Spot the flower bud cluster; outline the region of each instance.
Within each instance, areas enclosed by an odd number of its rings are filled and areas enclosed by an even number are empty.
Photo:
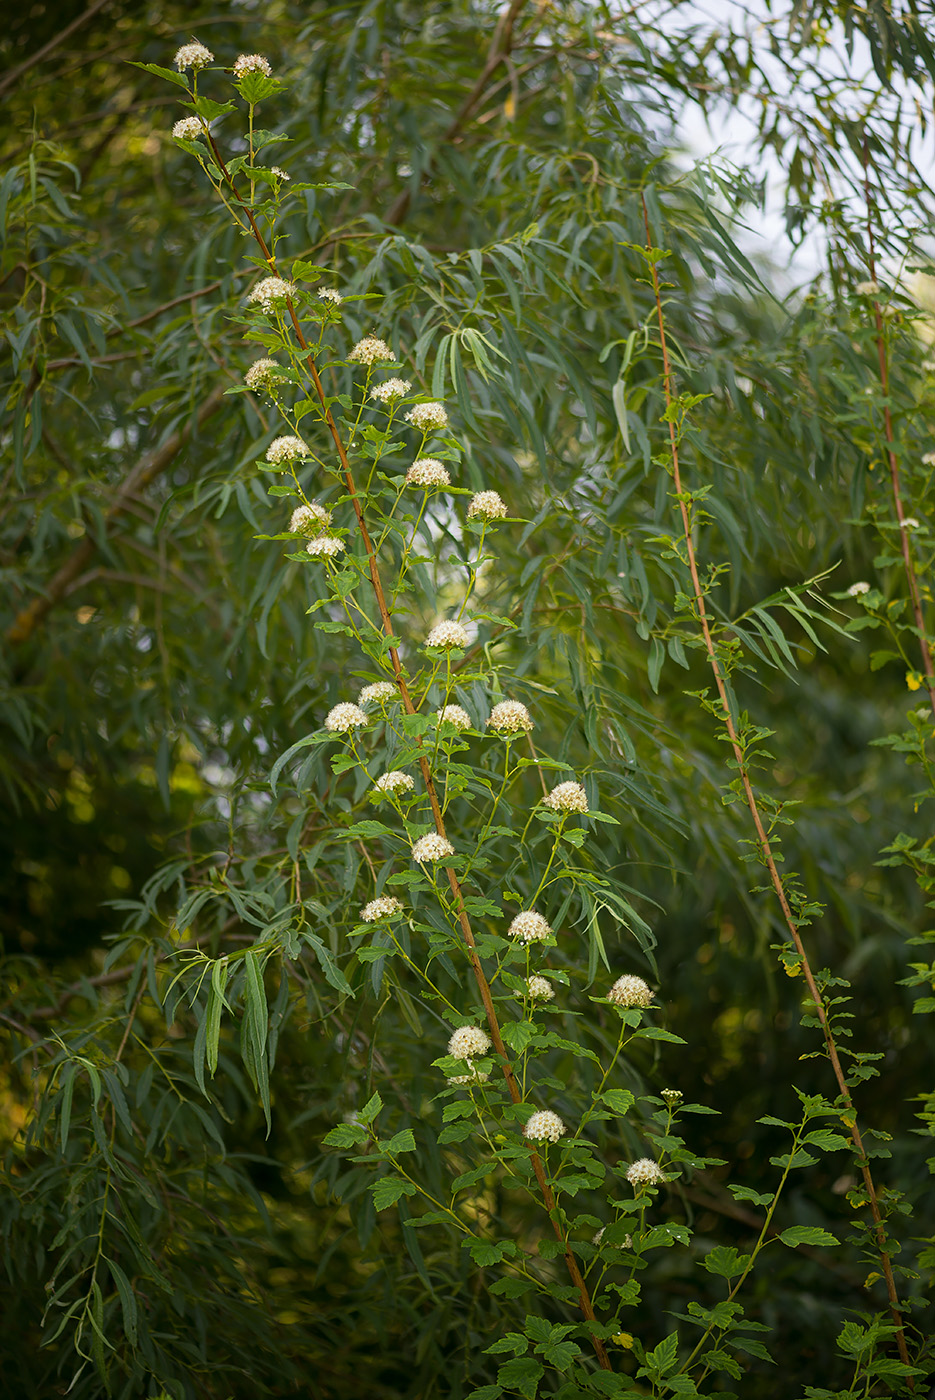
[[[293,512],[290,521],[290,532],[308,535],[319,534],[329,528],[331,521],[331,512],[314,502],[298,506]]]
[[[437,402],[430,402],[415,405],[406,415],[406,419],[414,427],[426,434],[433,429],[440,430],[448,426],[448,418],[447,413],[443,405]]]
[[[528,708],[519,701],[507,700],[496,703],[487,721],[487,727],[503,737],[531,731],[534,727]]]
[[[622,976],[614,983],[607,995],[609,1001],[622,1008],[648,1007],[652,1004],[653,994],[647,983],[641,978],[635,975],[626,974]]]
[[[435,458],[425,457],[416,460],[407,471],[404,484],[423,487],[427,489],[433,487],[444,487],[450,485],[450,476],[442,462]]]
[[[471,1024],[457,1028],[449,1039],[448,1052],[452,1057],[463,1060],[468,1060],[473,1057],[485,1055],[490,1048],[491,1044],[490,1038],[484,1030]]]
[[[195,140],[204,134],[203,122],[196,116],[181,118],[173,125],[172,134],[175,139],[188,140]]]
[[[359,913],[363,922],[376,922],[396,916],[403,912],[403,905],[398,898],[390,896],[379,896],[364,906]]]
[[[411,389],[411,383],[400,378],[394,377],[372,387],[370,397],[384,404],[384,405],[397,399],[405,397]]]
[[[496,491],[482,491],[473,496],[467,511],[468,518],[482,520],[487,522],[506,517],[507,511],[505,503]]]
[[[368,723],[368,718],[364,711],[354,704],[344,702],[334,706],[325,718],[324,726],[329,732],[338,733],[350,733],[356,728],[364,726]]]
[[[448,704],[435,712],[435,718],[438,724],[447,723],[452,725],[462,732],[473,728],[473,722],[468,714],[461,706],[454,704]]]
[[[464,626],[456,621],[440,621],[430,632],[424,644],[428,647],[449,650],[457,648],[466,648],[469,643],[469,636]]]
[[[568,812],[587,813],[589,809],[586,794],[582,785],[574,781],[568,781],[558,784],[543,800],[545,805],[558,812]]]
[[[249,367],[244,376],[244,380],[247,386],[254,390],[262,389],[269,390],[273,384],[282,381],[283,377],[280,366],[274,359],[265,357],[256,361]]]
[[[177,69],[180,73],[189,67],[196,72],[204,68],[214,60],[214,55],[208,48],[198,41],[194,41],[180,47],[177,52],[174,61]]]
[[[642,1187],[659,1185],[666,1182],[667,1178],[665,1174],[654,1160],[649,1158],[641,1158],[631,1164],[626,1173],[627,1181],[639,1191]]]
[[[247,298],[248,302],[258,304],[264,313],[269,314],[285,306],[286,302],[295,296],[296,290],[294,284],[279,277],[273,276],[263,279],[253,287]]]
[[[555,992],[550,982],[540,975],[534,974],[527,978],[526,985],[526,995],[533,1000],[548,1001],[554,999]]]
[[[530,1141],[546,1141],[557,1142],[567,1131],[565,1124],[558,1114],[550,1110],[541,1110],[532,1114],[525,1127],[524,1134]]]
[[[275,465],[289,464],[309,456],[309,450],[307,444],[300,438],[294,435],[286,435],[274,439],[267,449],[266,456],[266,462]]]
[[[525,943],[540,942],[546,939],[552,932],[551,927],[545,918],[534,910],[525,910],[516,915],[509,926],[509,936]]]
[[[399,699],[399,692],[397,686],[388,681],[381,681],[364,686],[360,692],[358,699],[360,705],[372,703],[384,704]]]
[[[435,833],[430,833],[418,839],[412,847],[412,858],[418,863],[435,862],[455,854],[454,848],[448,840]]]
[[[395,361],[396,357],[388,345],[383,340],[371,335],[364,338],[357,342],[349,353],[348,359],[353,362],[368,366],[381,361]]]
[[[268,78],[272,75],[272,69],[267,59],[262,54],[240,54],[233,65],[233,72],[236,79],[240,80],[252,73],[259,73]]]
[[[389,794],[408,792],[414,791],[415,785],[414,781],[410,775],[400,770],[391,770],[379,777],[374,784],[374,789],[380,793]]]

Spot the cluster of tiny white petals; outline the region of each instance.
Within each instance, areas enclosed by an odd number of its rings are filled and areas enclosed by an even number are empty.
[[[434,713],[437,723],[448,723],[463,731],[472,728],[472,721],[469,715],[461,706],[454,704],[448,704]]]
[[[281,167],[275,166],[271,168],[271,172],[279,181],[290,181],[292,177],[284,170]]]
[[[364,906],[360,912],[360,918],[365,922],[377,922],[383,919],[390,918],[403,912],[403,905],[397,897],[383,895],[376,898]]]
[[[614,983],[607,996],[612,1003],[623,1008],[644,1007],[650,1006],[654,995],[647,983],[641,978],[635,975],[625,974]]]
[[[448,426],[448,417],[444,406],[438,402],[430,402],[416,405],[406,414],[406,419],[417,429],[425,433],[432,429],[442,429]]]
[[[321,535],[308,541],[306,549],[311,556],[333,559],[345,550],[345,545],[343,540],[335,536]]]
[[[424,457],[416,460],[407,471],[404,484],[418,486],[427,488],[435,486],[441,487],[450,485],[450,476],[442,462],[435,458],[429,457]]]
[[[267,77],[271,77],[272,71],[271,66],[264,56],[256,53],[252,54],[240,54],[233,66],[233,71],[236,78],[241,79],[251,73],[258,72]]]
[[[534,910],[526,910],[516,914],[509,927],[509,935],[525,943],[544,941],[552,932],[551,927],[545,918]]]
[[[469,505],[467,513],[469,519],[479,519],[487,521],[504,518],[508,512],[505,503],[496,491],[482,491],[473,496]]]
[[[847,591],[848,596],[855,597],[864,595],[869,593],[871,585],[865,581],[858,581],[851,585]]]
[[[293,284],[279,277],[273,277],[263,278],[251,291],[247,299],[251,303],[257,303],[267,315],[295,294],[295,288]]]
[[[454,848],[448,840],[435,833],[430,833],[418,839],[412,847],[411,856],[416,862],[421,863],[440,860],[454,854]]]
[[[463,1075],[449,1076],[447,1083],[452,1086],[459,1086],[468,1084],[483,1083],[489,1081],[489,1072],[471,1065],[469,1073]]]
[[[439,623],[430,630],[425,645],[429,647],[443,649],[466,648],[469,642],[469,637],[465,628],[456,621],[447,620]]]
[[[384,703],[398,698],[399,694],[397,686],[391,682],[381,681],[363,687],[358,698],[358,703],[362,705],[369,703]]]
[[[366,725],[369,721],[366,715],[356,704],[344,702],[333,707],[326,717],[324,724],[326,729],[335,733],[350,733],[354,728]]]
[[[299,505],[292,513],[289,528],[292,533],[299,533],[309,535],[316,534],[328,528],[331,521],[331,513],[316,503]]]
[[[375,385],[371,390],[371,398],[375,399],[384,404],[392,400],[405,397],[411,388],[411,382],[397,377],[393,377],[380,384]]]
[[[268,389],[272,385],[282,379],[281,367],[274,359],[265,357],[259,359],[252,364],[245,373],[244,380],[248,387],[255,390],[262,388]]]
[[[203,127],[200,119],[196,116],[182,118],[173,125],[172,134],[175,139],[194,140],[203,135]]]
[[[266,461],[275,465],[291,462],[309,456],[308,447],[302,439],[293,435],[288,435],[275,438],[268,448],[266,454]]]
[[[900,523],[900,528],[905,530],[910,529],[918,529],[920,526],[920,522],[917,518],[909,516],[911,517],[905,517]]]
[[[880,290],[880,286],[878,282],[874,280],[869,280],[858,283],[855,288],[856,294],[862,296],[875,296],[879,294]]]
[[[546,1141],[557,1142],[566,1131],[565,1125],[560,1117],[551,1110],[541,1110],[532,1114],[525,1127],[524,1132],[525,1136],[532,1141]]]
[[[320,299],[334,306],[339,306],[343,300],[341,294],[335,289],[325,287],[319,288],[317,294]]]
[[[368,366],[380,361],[393,361],[397,358],[385,341],[371,335],[364,338],[357,342],[348,355],[349,360]]]
[[[214,55],[209,49],[197,41],[179,47],[174,60],[177,69],[180,73],[189,67],[198,72],[214,60]]]
[[[396,793],[413,791],[415,786],[413,778],[408,774],[400,770],[392,770],[383,774],[374,784],[375,790],[384,793]]]
[[[535,1000],[552,1000],[555,995],[554,989],[549,981],[540,975],[534,974],[526,980],[526,995]]]
[[[508,735],[531,731],[534,725],[527,707],[519,701],[504,700],[495,705],[487,721],[487,726],[499,734]]]
[[[479,1027],[471,1025],[466,1025],[455,1030],[450,1038],[448,1046],[448,1054],[457,1059],[466,1060],[486,1054],[491,1045],[490,1038],[484,1030]]]
[[[927,452],[921,457],[922,464],[929,466],[935,466],[935,452]]]
[[[631,1164],[626,1173],[628,1182],[638,1189],[643,1186],[650,1186],[664,1183],[667,1179],[665,1174],[654,1160],[650,1158],[641,1158]]]
[[[558,812],[572,812],[587,813],[589,809],[585,791],[581,784],[574,781],[567,781],[557,785],[547,796],[543,803]]]

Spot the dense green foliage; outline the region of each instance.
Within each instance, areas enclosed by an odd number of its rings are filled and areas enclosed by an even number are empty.
[[[537,892],[554,826],[531,817],[546,780],[577,776],[606,820],[571,818],[566,884],[546,912],[561,936],[547,954],[560,994],[539,1059],[547,1106],[574,1122],[617,1044],[619,1013],[601,997],[622,972],[659,990],[612,1083],[641,1099],[628,1115],[596,1121],[574,1235],[587,1266],[611,1181],[665,1135],[667,1085],[702,1110],[677,1121],[685,1168],[648,1207],[659,1233],[638,1266],[643,1298],[606,1332],[616,1374],[627,1378],[691,1311],[725,1298],[726,1249],[752,1250],[805,1094],[824,1133],[779,1198],[774,1228],[816,1231],[767,1247],[743,1289],[748,1318],[769,1330],[734,1339],[700,1393],[763,1397],[905,1394],[856,1164],[841,1136],[842,1108],[775,893],[761,865],[713,690],[674,493],[657,309],[644,245],[656,244],[677,393],[692,395],[679,455],[714,638],[812,966],[840,980],[839,1035],[893,1250],[910,1357],[926,1377],[935,1222],[928,1185],[932,1040],[924,943],[931,872],[932,715],[912,592],[931,633],[932,329],[913,298],[932,199],[909,144],[935,77],[923,6],[777,5],[767,27],[711,28],[679,3],[658,5],[417,3],[144,6],[117,0],[17,77],[15,67],[82,12],[60,4],[7,31],[0,303],[5,328],[0,611],[0,931],[3,935],[4,1381],[10,1396],[463,1396],[535,1393],[521,1333],[545,1348],[540,1395],[603,1394],[543,1209],[487,1166],[458,1207],[482,1243],[468,1251],[444,1225],[407,1226],[425,1201],[399,1191],[385,1153],[341,1154],[364,1140],[359,1115],[379,1092],[381,1140],[413,1130],[419,1180],[438,1200],[475,1159],[441,1124],[471,1101],[435,1068],[454,1024],[380,929],[361,943],[358,911],[402,865],[390,818],[368,802],[375,767],[413,764],[415,729],[367,735],[369,776],[322,735],[324,715],[380,675],[387,649],[359,646],[330,600],[344,591],[373,619],[363,552],[348,536],[345,572],[302,558],[263,456],[283,427],[269,395],[240,392],[256,353],[288,353],[289,331],[245,303],[263,260],[171,129],[186,93],[133,63],[166,66],[193,31],[227,67],[241,50],[266,53],[277,77],[258,117],[291,184],[270,180],[256,195],[313,320],[317,271],[345,297],[323,376],[342,421],[361,401],[349,346],[372,330],[395,349],[416,396],[445,400],[453,428],[440,446],[457,490],[431,499],[422,536],[384,536],[384,587],[412,562],[394,611],[404,661],[423,682],[426,706],[461,703],[478,727],[503,695],[530,707],[536,748],[486,833],[485,784],[498,780],[504,745],[481,734],[447,744],[455,846],[476,840],[469,895],[489,974],[510,953],[501,924]],[[678,153],[677,125],[689,101],[754,112],[754,149],[773,152],[787,178],[788,233],[828,255],[812,286],[793,290],[743,233],[762,207],[761,173]],[[438,618],[457,614],[480,537],[463,506],[480,489],[507,502],[469,608],[478,630],[441,691],[419,646]],[[367,411],[356,449],[388,473],[364,504],[382,522],[420,439]],[[467,962],[447,944],[429,970],[465,1020],[480,1017]],[[407,872],[401,888],[416,910],[413,945],[451,937],[426,876]],[[531,1253],[544,1293],[500,1287],[497,1240]],[[354,521],[340,483],[305,465],[301,481],[349,532]],[[212,128],[228,160],[246,154],[242,102]],[[306,440],[334,456],[311,398]],[[226,102],[231,78],[209,71],[198,88]],[[902,477],[903,529],[894,514],[890,451]],[[683,1363],[698,1335],[681,1322]]]

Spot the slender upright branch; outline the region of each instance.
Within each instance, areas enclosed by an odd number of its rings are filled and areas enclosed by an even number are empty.
[[[784,887],[761,815],[732,713],[725,674],[712,636],[700,579],[689,514],[682,487],[675,422],[670,413],[669,430],[673,480],[680,512],[695,605],[707,655],[716,686],[727,734],[740,777],[745,799],[755,828],[760,855],[779,903],[784,921],[797,952],[809,992],[824,1036],[826,1048],[845,1111],[842,1120],[848,1128],[860,1168],[873,1219],[875,1233],[901,1360],[908,1365],[908,1356],[899,1301],[889,1254],[885,1227],[851,1095],[822,997]],[[660,287],[656,263],[649,259],[663,362],[663,383],[667,408],[672,408],[674,397]],[[653,244],[646,201],[643,196],[642,205],[648,251],[652,252]]]

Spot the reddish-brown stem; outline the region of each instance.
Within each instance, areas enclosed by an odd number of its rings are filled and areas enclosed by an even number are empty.
[[[935,716],[935,665],[932,654],[932,646],[926,629],[910,542],[910,533],[907,528],[902,496],[901,481],[889,400],[889,372],[886,352],[882,313],[878,299],[874,296],[873,301],[880,383],[884,399],[883,413],[886,448],[895,513],[899,529],[904,570],[920,646],[923,670],[928,682],[927,688],[930,705]],[[868,268],[870,279],[876,282],[876,261],[872,214],[873,208],[869,177],[869,159],[865,143],[863,151],[864,187],[867,213],[868,249]]]
[[[306,364],[324,421],[335,448],[367,558],[370,580],[384,635],[389,638],[395,635],[379,572],[376,554],[365,520],[344,443],[330,407],[314,358],[290,299],[287,305],[292,327],[300,348],[306,355]],[[500,1059],[502,1070],[513,1104],[521,1104],[522,1096],[503,1039],[489,984],[481,963],[459,880],[453,868],[445,866],[446,875],[451,891],[459,925],[484,1009],[494,1047]],[[587,1321],[597,1321],[588,1289],[561,1225],[554,1195],[538,1153],[531,1147],[530,1156],[534,1171],[555,1235],[562,1245],[566,1266],[578,1294],[581,1311]],[[252,212],[240,196],[212,137],[207,133],[218,166],[234,197],[246,216],[271,273],[277,275],[276,262],[255,222]],[[445,823],[428,760],[423,751],[418,759],[437,834],[447,842]],[[409,716],[416,713],[408,688],[405,674],[396,646],[389,646],[389,656],[404,709]],[[603,1341],[592,1334],[591,1339],[600,1366],[608,1371],[612,1369]]]
[[[669,431],[673,481],[679,507],[695,605],[711,670],[713,674],[726,729],[748,807],[756,833],[759,853],[779,902],[784,922],[792,939],[825,1040],[826,1049],[845,1110],[842,1120],[848,1128],[860,1168],[874,1223],[874,1231],[878,1247],[901,1359],[908,1365],[908,1357],[898,1296],[888,1251],[885,1227],[850,1093],[824,1003],[786,893],[761,815],[730,706],[726,678],[712,636],[699,574],[689,512],[681,482],[676,425],[670,412]],[[667,409],[672,410],[674,398],[661,293],[646,202],[643,196],[642,207],[662,353],[664,393]]]

